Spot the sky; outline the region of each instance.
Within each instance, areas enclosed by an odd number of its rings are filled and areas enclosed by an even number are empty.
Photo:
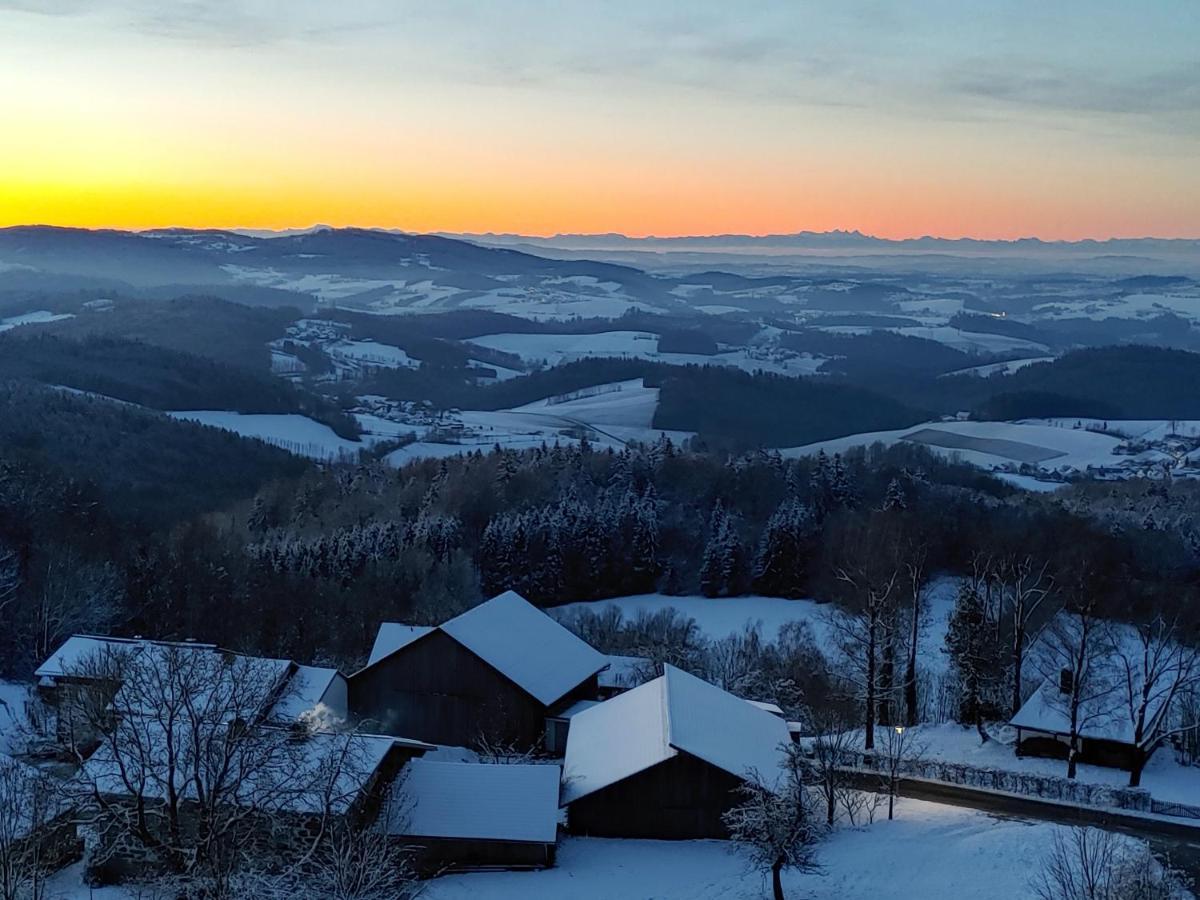
[[[303,227],[316,223],[457,232],[693,234],[858,230],[885,237],[1200,237],[1200,3],[1195,0],[963,0],[727,2],[700,0],[341,0],[0,0],[0,225],[39,223],[93,227]]]

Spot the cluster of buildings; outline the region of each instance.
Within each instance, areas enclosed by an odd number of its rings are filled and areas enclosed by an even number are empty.
[[[769,785],[783,778],[783,747],[792,737],[780,711],[742,699],[669,665],[657,678],[649,661],[602,654],[515,593],[507,592],[435,627],[382,623],[366,666],[348,677],[334,669],[237,656],[212,645],[73,636],[37,669],[39,691],[58,712],[58,742],[78,747],[95,744],[81,765],[95,791],[118,797],[130,787],[113,762],[122,739],[140,746],[169,739],[172,726],[141,727],[142,717],[154,718],[154,710],[140,710],[119,685],[111,695],[112,735],[82,734],[69,710],[100,678],[85,661],[116,651],[155,670],[166,659],[205,659],[219,668],[204,701],[222,712],[221,728],[257,728],[280,736],[281,753],[291,753],[277,778],[291,778],[311,768],[327,742],[339,740],[354,748],[359,765],[338,775],[337,816],[376,816],[383,796],[400,797],[401,816],[381,817],[375,826],[415,855],[421,872],[491,867],[529,868],[553,865],[559,832],[599,836],[677,839],[726,837],[722,816],[736,801],[735,789],[748,778]],[[301,829],[313,814],[313,789],[279,792],[272,803]],[[256,688],[227,706],[211,699],[241,666],[254,672]],[[110,852],[96,880],[116,880],[136,874],[138,859]],[[269,776],[253,776],[257,788]]]

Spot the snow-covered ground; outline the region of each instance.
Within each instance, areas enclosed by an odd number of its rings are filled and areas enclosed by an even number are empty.
[[[1050,349],[1044,344],[1006,335],[966,331],[944,324],[879,328],[867,325],[844,325],[822,326],[818,323],[814,327],[833,333],[852,335],[868,334],[874,331],[890,331],[897,334],[938,342],[967,353],[995,353],[1028,352],[1031,356],[1037,354],[1046,355]]]
[[[1024,773],[1066,778],[1066,761],[1035,757],[1017,757],[1014,749],[1015,730],[1006,726],[992,731],[994,739],[982,745],[976,730],[952,723],[938,725],[922,725],[915,728],[915,746],[921,746],[924,758],[966,763],[971,765]],[[1141,786],[1149,791],[1155,799],[1200,807],[1200,767],[1181,766],[1176,760],[1171,748],[1165,747],[1155,753],[1143,772]],[[1080,764],[1076,779],[1081,782],[1127,787],[1129,773],[1115,768]]]
[[[743,349],[729,350],[712,355],[666,352],[660,352],[658,335],[649,332],[631,331],[612,331],[593,334],[572,335],[507,333],[487,335],[470,339],[469,343],[512,354],[529,363],[544,362],[551,366],[586,358],[606,357],[642,359],[677,365],[711,365],[730,366],[752,372],[758,370],[794,376],[815,374],[826,359],[809,355]]]
[[[1188,437],[1200,437],[1200,420],[1109,420],[1086,418],[1019,419],[1018,424],[1048,426],[1073,430],[1102,430],[1129,438],[1150,441],[1164,440],[1173,435]]]
[[[702,635],[709,640],[718,640],[741,632],[748,626],[758,626],[764,639],[771,641],[776,639],[782,626],[790,622],[804,622],[808,624],[818,645],[827,655],[836,652],[835,638],[828,620],[837,609],[834,605],[807,599],[790,600],[782,598],[752,595],[726,598],[711,598],[700,596],[672,596],[661,594],[643,594],[598,601],[586,601],[553,608],[551,614],[568,615],[577,610],[587,609],[598,613],[610,605],[619,609],[627,621],[644,612],[651,614],[672,608],[683,616],[694,619]],[[925,622],[920,641],[921,665],[929,671],[942,671],[946,668],[945,636],[959,581],[950,577],[934,579],[924,592],[927,603]]]
[[[1033,364],[1053,361],[1056,357],[1048,356],[1040,356],[1022,359],[1012,360],[1004,362],[986,364],[962,369],[946,373],[938,377],[947,377],[959,375],[972,375],[980,377],[987,377],[997,374],[1011,374]]]
[[[191,421],[234,432],[245,437],[258,439],[296,454],[321,459],[332,459],[346,454],[353,455],[365,447],[365,443],[348,440],[337,435],[329,426],[298,414],[244,414],[222,410],[200,410],[196,411],[178,411],[167,413],[173,418]]]
[[[28,313],[0,319],[0,333],[23,326],[49,323],[66,319],[74,318],[73,314],[65,313],[57,314],[44,310],[39,310]]]
[[[442,443],[422,440],[398,449],[387,457],[396,467],[421,458],[441,458],[480,450],[487,451],[497,444],[508,449],[526,449],[546,445],[579,443],[576,434],[586,430],[590,442],[598,449],[621,449],[629,441],[652,443],[664,435],[679,443],[693,436],[690,432],[663,431],[654,429],[652,423],[658,402],[659,389],[645,387],[641,379],[602,385],[562,398],[546,398],[511,410],[495,411],[463,411],[446,414],[443,425],[457,432],[456,443]]]
[[[358,363],[387,368],[419,368],[420,361],[408,355],[403,349],[390,345],[368,340],[343,340],[329,345],[325,348],[331,357],[351,360]]]
[[[817,857],[823,871],[812,874],[787,873],[783,878],[786,896],[810,900],[879,900],[885,898],[932,900],[1018,900],[1035,897],[1028,883],[1051,846],[1055,825],[995,818],[972,810],[904,799],[899,802],[896,820],[836,831],[821,844]],[[659,841],[568,838],[560,843],[557,868],[541,872],[501,872],[445,876],[430,883],[426,895],[431,900],[539,900],[543,898],[586,900],[757,900],[770,896],[770,883],[728,844],[720,841]]]
[[[1089,466],[1111,465],[1120,460],[1112,451],[1123,442],[1120,438],[1085,430],[1030,423],[959,421],[934,421],[905,429],[853,435],[781,451],[785,457],[811,456],[823,449],[827,454],[842,453],[854,447],[866,447],[876,443],[891,444],[904,440],[921,443],[934,452],[985,468],[1026,463],[1057,472],[1066,469],[1084,470]]]
[[[25,683],[0,681],[0,754],[11,754],[16,750],[21,731],[26,724],[25,709],[26,703],[31,695],[31,686]]]

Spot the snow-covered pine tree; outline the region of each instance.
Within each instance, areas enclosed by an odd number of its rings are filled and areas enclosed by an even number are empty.
[[[903,487],[897,478],[892,478],[889,483],[886,492],[882,505],[883,511],[894,510],[903,510],[907,509],[907,498]]]
[[[972,581],[966,580],[960,586],[949,624],[945,641],[959,694],[958,720],[961,724],[975,726],[984,742],[989,738],[983,728],[983,719],[988,706],[989,686],[994,682],[997,668],[996,647],[992,641],[982,593]]]
[[[816,526],[810,510],[795,497],[788,497],[780,505],[765,526],[759,543],[754,566],[754,589],[768,595],[798,598],[804,595],[805,564],[809,551],[808,544]]]

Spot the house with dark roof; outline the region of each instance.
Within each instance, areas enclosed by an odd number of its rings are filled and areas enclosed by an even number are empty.
[[[446,745],[471,746],[482,740],[531,748],[544,738],[546,720],[581,700],[596,698],[598,674],[609,664],[607,658],[516,593],[508,591],[432,629],[384,623],[367,666],[348,678],[351,714],[374,730]]]
[[[400,784],[398,814],[386,823],[388,834],[400,845],[413,853],[414,866],[421,874],[496,868],[519,869],[545,868],[554,865],[559,815],[558,800],[561,770],[557,765],[519,764],[494,765],[414,759],[405,767]]]
[[[668,664],[663,675],[573,716],[568,734],[560,802],[567,809],[569,830],[576,834],[610,837],[670,839],[727,838],[722,815],[737,803],[737,787],[751,779],[771,788],[785,777],[783,747],[790,739],[786,723],[778,716]]]

